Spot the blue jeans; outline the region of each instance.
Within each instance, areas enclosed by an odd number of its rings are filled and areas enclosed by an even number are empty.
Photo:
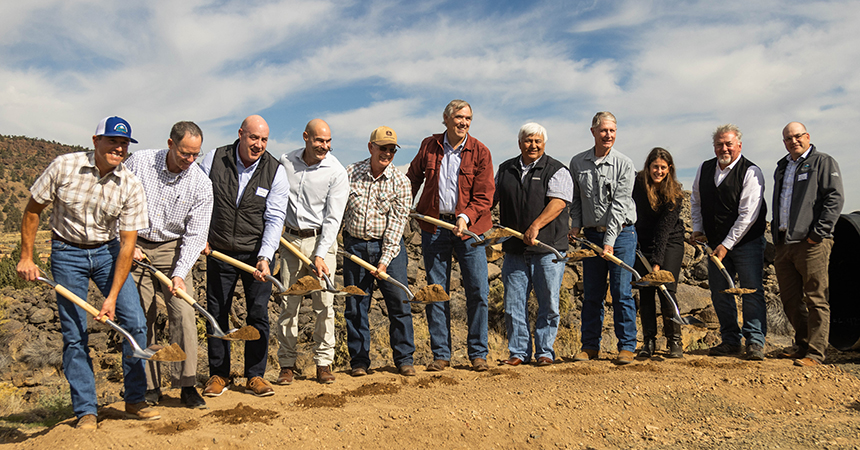
[[[97,400],[93,368],[88,349],[87,312],[57,293],[58,310],[63,338],[63,371],[69,383],[74,413],[79,418],[85,415],[97,415]],[[106,298],[109,294],[114,275],[114,266],[120,250],[120,243],[116,240],[94,249],[81,249],[53,240],[51,258],[53,279],[82,299],[87,299],[90,278]],[[116,300],[115,322],[131,334],[141,348],[146,348],[146,322],[137,292],[129,275]],[[126,403],[143,402],[146,388],[145,368],[143,359],[132,358],[132,345],[123,338],[122,351],[122,366],[124,378],[124,399]]]
[[[343,267],[344,284],[357,286],[369,294],[365,296],[353,296],[347,297],[344,314],[347,326],[348,346],[351,368],[370,367],[370,358],[369,354],[371,339],[368,318],[368,314],[375,277],[368,271],[345,257]],[[389,338],[396,367],[413,364],[414,343],[411,307],[405,292],[391,283],[380,280],[376,282],[383,295],[388,313],[389,323]],[[344,232],[344,250],[376,266],[382,255],[382,240],[373,240],[367,241],[354,238]],[[407,270],[407,257],[404,239],[400,239],[400,253],[389,263],[386,272],[395,280],[408,287]]]
[[[581,315],[582,319],[581,330],[582,349],[599,350],[604,316],[607,272],[609,276],[609,289],[613,300],[612,304],[615,334],[618,341],[617,350],[635,351],[637,339],[636,314],[635,300],[632,296],[632,274],[623,268],[601,257],[583,259],[584,297]],[[614,255],[632,267],[635,261],[635,252],[637,240],[635,227],[631,225],[622,229],[614,244]],[[602,247],[605,234],[592,229],[585,229],[585,235],[588,240]]]
[[[538,302],[538,312],[535,325],[534,342],[534,358],[547,357],[555,360],[554,344],[559,322],[559,296],[565,264],[553,262],[554,254],[528,254],[524,255],[507,253],[505,257],[502,272],[502,280],[505,287],[504,298],[508,346],[511,358],[518,358],[527,362],[532,358],[532,341],[529,328],[528,307],[528,293],[533,289]]]
[[[763,288],[763,262],[766,237],[762,236],[741,245],[737,245],[728,253],[722,262],[731,277],[737,275],[738,281],[736,287],[756,289],[754,293],[742,295],[743,328],[738,327],[738,312],[734,295],[720,292],[731,287],[715,264],[709,260],[708,270],[712,301],[719,321],[722,342],[732,345],[741,345],[741,337],[745,338],[747,343],[754,343],[764,346],[767,332],[767,314]]]
[[[437,227],[435,234],[422,231],[422,249],[425,265],[427,285],[439,284],[449,293],[452,254],[456,253],[462,276],[462,283],[466,299],[468,332],[467,337],[468,355],[469,359],[486,358],[488,351],[488,296],[489,292],[487,259],[484,247],[472,248],[473,237],[463,241],[449,230]],[[425,311],[427,318],[432,351],[435,359],[450,361],[452,342],[450,332],[450,302],[438,302],[427,305]]]
[[[221,328],[226,332],[230,329],[229,316],[231,312],[233,297],[238,279],[241,277],[244,289],[247,313],[246,324],[259,330],[260,338],[253,341],[244,341],[244,376],[248,378],[265,376],[270,331],[268,309],[268,303],[272,293],[272,283],[256,280],[251,274],[208,255],[207,260],[207,311],[213,315]],[[231,341],[211,337],[207,339],[210,376],[216,375],[229,380],[231,360]],[[231,257],[252,266],[257,265],[256,253],[223,252]],[[207,323],[207,333],[211,333],[211,324]]]

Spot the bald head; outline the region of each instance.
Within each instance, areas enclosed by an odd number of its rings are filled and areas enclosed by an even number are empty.
[[[303,138],[306,144],[302,157],[306,164],[310,166],[318,164],[323,160],[331,149],[331,143],[332,139],[329,125],[323,120],[318,118],[309,121],[303,133]]]
[[[238,132],[239,136],[238,154],[243,164],[247,167],[251,165],[259,159],[265,151],[269,135],[269,128],[267,123],[260,115],[253,115],[246,118],[243,122]]]
[[[810,136],[806,129],[805,125],[799,122],[791,122],[785,126],[782,133],[784,144],[791,157],[795,161],[807,151],[810,145]]]

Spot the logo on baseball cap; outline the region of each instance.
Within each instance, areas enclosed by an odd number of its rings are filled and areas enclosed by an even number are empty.
[[[393,129],[385,126],[380,126],[371,133],[369,142],[376,144],[380,146],[393,144],[398,147],[400,147],[397,143],[397,136]]]
[[[117,116],[110,116],[101,120],[97,127],[95,134],[97,136],[115,136],[128,138],[131,143],[137,144],[139,142],[131,137],[131,126],[127,121]]]

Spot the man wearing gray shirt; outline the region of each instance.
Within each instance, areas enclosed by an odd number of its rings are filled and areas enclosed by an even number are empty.
[[[349,184],[346,171],[339,161],[331,154],[331,133],[329,125],[321,119],[314,119],[308,123],[303,135],[306,146],[284,155],[279,159],[290,183],[289,201],[283,237],[305,255],[310,257],[316,268],[316,277],[321,279],[324,273],[333,277],[336,265],[337,237],[349,194]],[[314,333],[314,359],[317,367],[316,374],[318,382],[327,384],[335,381],[330,367],[334,360],[335,328],[333,303],[334,297],[331,293],[316,292],[312,294],[314,312],[316,317]],[[278,319],[277,336],[279,343],[278,357],[281,369],[277,383],[287,385],[293,382],[297,356],[298,318],[302,296],[288,296],[282,303],[282,311]],[[280,275],[284,285],[288,287],[311,271],[288,249],[282,247],[280,255],[282,263]]]
[[[581,229],[589,241],[603,246],[604,253],[613,255],[631,266],[634,264],[637,239],[634,224],[636,220],[636,209],[632,197],[635,175],[633,160],[613,149],[618,122],[612,113],[605,111],[596,113],[592,121],[591,132],[594,137],[595,147],[572,157],[569,168],[574,182],[574,193],[570,208],[571,224],[570,236],[577,236]],[[582,311],[581,330],[582,350],[574,357],[574,361],[585,361],[597,358],[600,349],[601,333],[604,316],[604,302],[607,288],[606,283],[608,273],[613,306],[614,329],[618,342],[616,364],[628,364],[632,362],[636,345],[636,306],[632,295],[631,274],[620,266],[600,258],[588,258],[583,261],[584,281],[584,297]]]

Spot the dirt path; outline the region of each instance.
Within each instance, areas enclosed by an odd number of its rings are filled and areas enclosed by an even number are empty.
[[[102,409],[98,432],[76,432],[73,419],[48,429],[24,430],[8,448],[37,449],[146,448],[150,449],[307,448],[544,448],[599,449],[621,448],[722,449],[847,449],[860,447],[860,382],[852,365],[830,365],[811,369],[792,367],[791,361],[771,359],[758,363],[688,354],[683,360],[641,361],[619,368],[605,358],[585,363],[562,362],[547,368],[528,366],[495,368],[480,374],[459,366],[437,374],[420,370],[416,378],[403,378],[386,368],[357,379],[339,372],[336,384],[322,385],[302,377],[291,386],[276,386],[274,397],[256,398],[235,387],[217,399],[208,399],[209,410],[187,410],[178,403],[179,390],[168,391],[160,406],[162,420],[146,423],[123,419],[119,402]]]

